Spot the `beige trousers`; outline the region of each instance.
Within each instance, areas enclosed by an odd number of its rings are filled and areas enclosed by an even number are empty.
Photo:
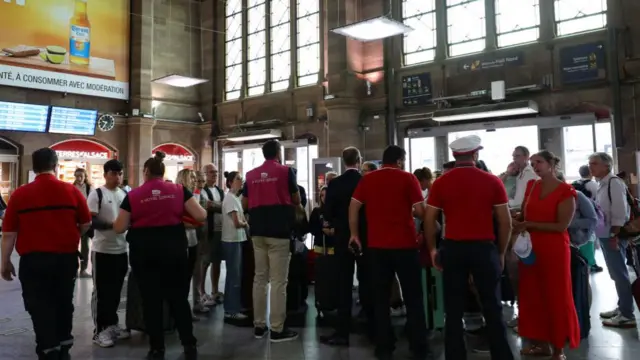
[[[253,287],[254,323],[254,327],[266,327],[267,299],[267,283],[271,284],[269,303],[270,301],[270,314],[269,321],[272,332],[282,332],[286,318],[286,309],[287,297],[286,292],[290,258],[290,240],[288,239],[253,236],[252,239],[254,251],[255,263],[255,273]]]

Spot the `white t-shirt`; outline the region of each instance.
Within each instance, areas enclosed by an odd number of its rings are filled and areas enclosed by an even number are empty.
[[[118,188],[111,190],[102,185],[100,188],[103,195],[101,207],[98,203],[99,200],[97,191],[91,191],[87,200],[88,207],[90,212],[98,214],[96,218],[108,223],[113,223],[117,218],[121,203],[127,195],[122,189]],[[117,234],[112,230],[95,230],[92,242],[92,250],[100,253],[113,254],[121,254],[127,252],[126,232],[122,234]]]
[[[211,193],[214,199],[209,199],[207,192],[207,190],[203,189],[200,191],[200,195],[203,199],[203,202],[209,201],[213,201],[219,203],[222,201],[218,189],[215,187],[210,187],[206,186]],[[218,213],[214,213],[214,231],[222,231],[222,214]],[[207,211],[211,211],[208,208]]]
[[[231,193],[227,193],[222,204],[222,213],[223,217],[222,224],[222,241],[227,242],[241,242],[246,241],[246,233],[244,228],[236,228],[231,213],[236,212],[240,220],[244,220],[244,216],[242,206],[239,197]]]

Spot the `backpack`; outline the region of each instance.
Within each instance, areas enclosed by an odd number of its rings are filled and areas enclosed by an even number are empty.
[[[611,204],[612,199],[611,194],[611,181],[614,179],[620,179],[623,183],[625,187],[626,193],[626,197],[627,203],[630,209],[629,220],[624,224],[626,225],[631,222],[640,217],[640,210],[639,205],[640,201],[632,196],[623,180],[616,176],[612,176],[610,180],[609,180],[607,192],[608,192],[608,198]],[[631,232],[627,231],[625,227],[622,227],[618,235],[621,238],[634,238],[640,236],[640,232]]]
[[[98,197],[98,214],[101,210],[103,198],[103,193],[101,188],[96,188],[95,191]],[[88,230],[86,234],[90,237],[93,238],[95,234],[95,228],[91,227],[90,230]],[[128,195],[127,191],[123,189],[120,189],[126,194],[124,195]]]
[[[588,198],[592,198],[594,194],[592,194],[592,192],[586,188],[586,184],[592,181],[593,180],[589,180],[581,179],[582,180],[577,180],[572,183],[572,187],[573,186],[575,190],[579,191],[586,195]]]
[[[606,225],[605,216],[604,212],[600,206],[600,205],[590,198],[589,200],[590,200],[595,209],[597,221],[596,224],[596,233],[602,233],[607,230],[606,229]]]

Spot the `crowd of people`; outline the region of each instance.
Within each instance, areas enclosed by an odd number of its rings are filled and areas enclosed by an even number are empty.
[[[177,329],[187,359],[197,359],[197,344],[192,324],[218,304],[224,307],[225,323],[252,325],[254,338],[268,337],[274,343],[297,339],[298,334],[287,326],[292,284],[309,285],[296,262],[307,251],[303,237],[309,232],[313,237],[313,257],[331,260],[331,266],[316,267],[316,308],[335,311],[334,331],[318,339],[329,346],[349,346],[353,327],[353,272],[357,272],[360,315],[379,360],[392,359],[396,340],[390,316],[406,314],[406,336],[415,359],[432,358],[427,335],[429,328],[423,274],[425,267],[434,267],[441,273],[445,315],[445,358],[466,360],[466,335],[478,337],[473,350],[490,353],[493,359],[514,359],[506,331],[511,326],[524,340],[520,354],[565,359],[564,347],[577,348],[586,330],[572,284],[572,258],[579,253],[592,272],[603,271],[595,261],[595,250],[600,247],[619,298],[617,309],[601,313],[603,326],[635,328],[633,299],[627,266],[629,249],[636,250],[631,237],[640,232],[625,182],[613,174],[613,159],[606,153],[594,153],[580,170],[581,179],[569,185],[558,170],[561,161],[548,150],[532,154],[522,145],[513,150],[513,161],[502,175],[493,175],[478,157],[482,147],[479,136],[466,136],[449,144],[455,160],[445,164],[440,172],[421,167],[412,173],[405,171],[405,150],[394,145],[384,149],[381,166],[363,160],[358,148],[348,147],[342,152],[343,174],[326,174],[326,185],[318,191],[317,205],[307,218],[305,190],[297,184],[295,169],[283,164],[280,144],[273,139],[262,146],[265,163],[247,172],[245,180],[238,171],[224,172],[224,189],[218,185],[219,173],[215,164],[204,165],[201,172],[183,168],[171,182],[165,180],[164,153],[157,153],[143,164],[144,183],[134,189],[123,185],[123,165],[116,159],[104,163],[105,185],[95,189],[88,183],[86,172],[79,168],[73,185],[55,178],[58,161],[55,151],[45,147],[32,154],[35,180],[15,190],[4,213],[1,274],[9,282],[17,275],[10,256],[15,249],[20,256],[19,274],[25,307],[33,321],[38,359],[69,359],[72,345],[73,294],[77,277],[91,277],[94,285],[91,306],[95,326],[93,343],[108,348],[131,336],[131,329],[147,332],[149,343],[148,359],[164,359],[166,328]],[[520,317],[505,321],[502,310],[504,287],[512,288]],[[117,311],[125,283],[128,298],[126,326],[121,326]],[[471,330],[465,317],[472,307],[480,311],[483,326]],[[252,278],[249,305],[245,299],[247,267]],[[224,292],[219,288],[221,261],[226,267]],[[212,292],[205,292],[208,271]],[[319,285],[330,275],[330,286]]]

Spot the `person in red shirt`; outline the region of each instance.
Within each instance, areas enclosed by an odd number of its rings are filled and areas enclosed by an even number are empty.
[[[78,269],[78,249],[80,238],[90,227],[91,217],[85,197],[74,185],[56,179],[55,170],[59,162],[55,151],[49,148],[36,150],[32,155],[32,169],[37,175],[34,181],[15,190],[9,202],[3,223],[1,275],[4,280],[11,282],[16,275],[11,259],[14,246],[20,256],[19,275],[25,307],[31,317],[36,338],[36,352],[40,360],[51,360],[69,359],[69,350],[73,344],[72,327],[74,306],[73,296]]]
[[[390,292],[395,273],[397,274],[401,284],[407,313],[407,323],[410,348],[416,359],[426,359],[431,355],[426,338],[426,322],[421,277],[421,272],[414,220],[414,215],[420,218],[424,212],[424,199],[417,178],[404,170],[406,151],[397,146],[389,146],[384,150],[382,168],[362,177],[353,195],[349,208],[350,246],[357,255],[362,249],[359,234],[359,210],[364,204],[365,208],[371,277],[376,280],[373,289],[373,295],[376,353],[377,359],[391,359],[395,340],[391,327],[390,314]]]
[[[481,140],[478,136],[473,135],[454,140],[450,145],[456,162],[455,168],[445,173],[434,182],[429,194],[424,220],[425,235],[434,265],[443,271],[444,297],[445,311],[447,320],[445,326],[445,355],[447,359],[466,360],[467,356],[462,322],[469,283],[471,274],[478,291],[489,336],[491,357],[495,359],[510,360],[514,358],[507,341],[505,325],[503,321],[500,285],[505,253],[511,230],[511,221],[506,190],[499,178],[478,168],[474,160],[478,151],[482,149]],[[445,217],[444,238],[438,251],[436,247],[437,220],[441,211]],[[494,227],[494,216],[498,225],[497,247]]]

